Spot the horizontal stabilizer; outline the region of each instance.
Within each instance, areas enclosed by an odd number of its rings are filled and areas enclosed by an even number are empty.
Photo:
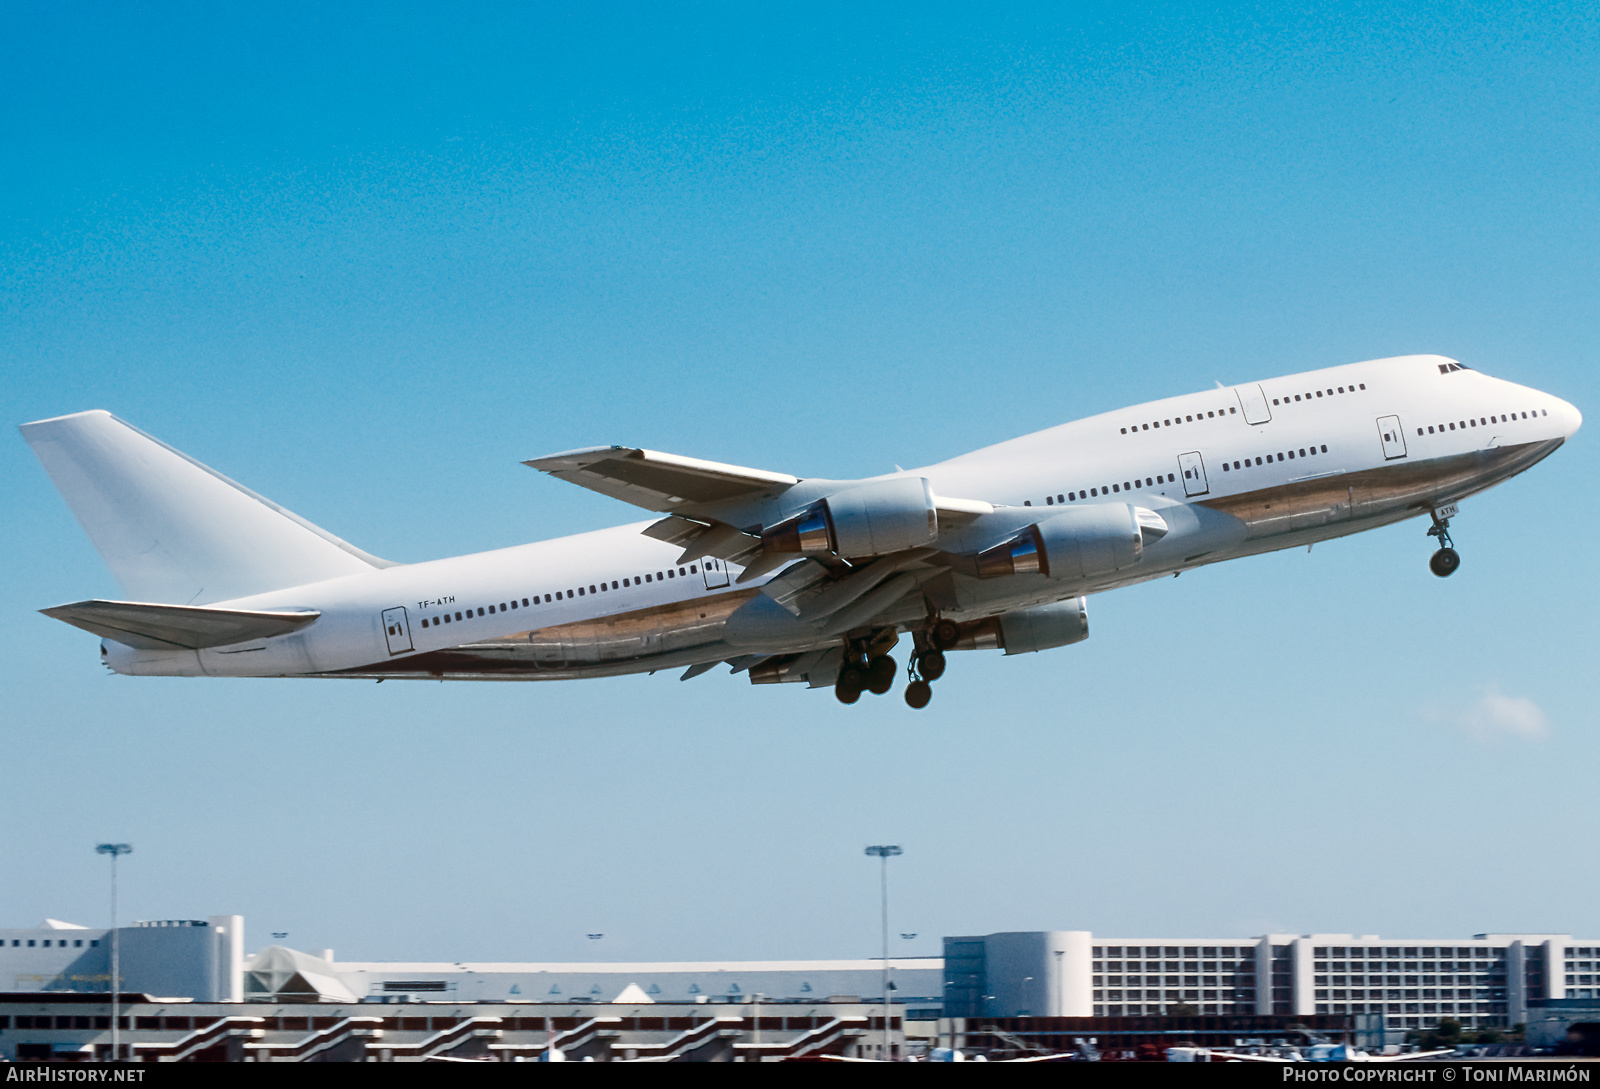
[[[91,600],[40,610],[45,615],[137,649],[204,649],[287,634],[310,624],[321,614],[316,611],[254,611],[99,600]]]

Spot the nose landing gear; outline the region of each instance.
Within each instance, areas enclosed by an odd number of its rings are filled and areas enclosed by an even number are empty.
[[[1440,547],[1430,559],[1429,566],[1432,573],[1441,578],[1451,576],[1459,567],[1462,561],[1454,546],[1448,531],[1450,518],[1458,512],[1455,503],[1444,507],[1434,509],[1431,513],[1433,525],[1427,532],[1429,536],[1438,538]]]
[[[1434,553],[1429,562],[1430,569],[1436,576],[1447,577],[1458,569],[1461,561],[1458,553],[1452,547],[1442,547]]]

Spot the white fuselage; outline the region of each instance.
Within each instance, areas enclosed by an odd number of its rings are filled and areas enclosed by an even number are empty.
[[[986,580],[930,571],[952,581],[942,614],[961,621],[1089,594],[1217,561],[1336,537],[1427,513],[1520,473],[1558,447],[1582,422],[1576,408],[1553,396],[1425,356],[1356,364],[1160,400],[1086,418],[898,475],[925,477],[938,495],[986,501],[996,510],[941,531],[938,548],[950,553],[976,553],[1059,508],[1125,501],[1160,513],[1173,530],[1146,548],[1137,566],[1097,580],[1050,579],[1036,574]],[[812,649],[812,645],[742,647],[724,639],[724,622],[772,576],[736,583],[740,568],[701,558],[679,564],[681,549],[642,535],[645,522],[501,550],[398,566],[214,604],[239,609],[316,609],[321,617],[297,633],[210,650],[137,650],[106,641],[107,662],[118,672],[147,675],[432,677],[534,679],[629,673]],[[879,622],[903,630],[926,618],[920,601]]]

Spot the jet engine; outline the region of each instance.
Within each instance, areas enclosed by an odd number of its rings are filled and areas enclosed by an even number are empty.
[[[1099,504],[1070,509],[1027,527],[1012,538],[976,555],[977,576],[987,578],[1036,573],[1052,579],[1088,578],[1112,573],[1139,562],[1146,542],[1160,539],[1169,530],[1166,523],[1156,512],[1127,504]]]
[[[939,534],[935,500],[926,478],[896,478],[853,486],[823,499],[799,513],[762,531],[761,536],[762,549],[768,553],[836,554],[847,558],[874,556],[932,544]]]
[[[959,639],[946,649],[957,650],[1000,649],[1007,655],[1034,652],[1080,642],[1089,637],[1085,598],[1079,597],[1064,601],[1017,610],[961,625]]]

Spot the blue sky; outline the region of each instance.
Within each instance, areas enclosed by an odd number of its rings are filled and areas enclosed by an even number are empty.
[[[0,13],[0,387],[11,423],[102,406],[373,553],[409,562],[633,521],[633,509],[529,472],[521,459],[579,446],[621,442],[813,476],[854,477],[920,464],[1097,411],[1199,388],[1388,355],[1433,351],[1565,398],[1594,417],[1600,274],[1600,21],[1584,5],[1272,6],[609,6],[57,5]],[[126,840],[124,911],[142,919],[243,912],[252,948],[283,930],[292,944],[365,960],[869,956],[876,948],[876,873],[862,846],[891,841],[898,952],[936,953],[939,935],[1050,927],[1135,936],[1327,931],[1432,936],[1521,929],[1600,935],[1600,876],[1589,857],[1597,800],[1593,424],[1534,471],[1466,504],[1453,530],[1465,564],[1448,582],[1431,577],[1421,523],[1213,568],[1091,600],[1088,643],[1030,657],[956,656],[927,711],[708,674],[533,686],[127,679],[103,675],[92,639],[33,610],[118,590],[19,437],[2,445],[6,788],[0,792],[0,924],[106,918],[104,838]]]

